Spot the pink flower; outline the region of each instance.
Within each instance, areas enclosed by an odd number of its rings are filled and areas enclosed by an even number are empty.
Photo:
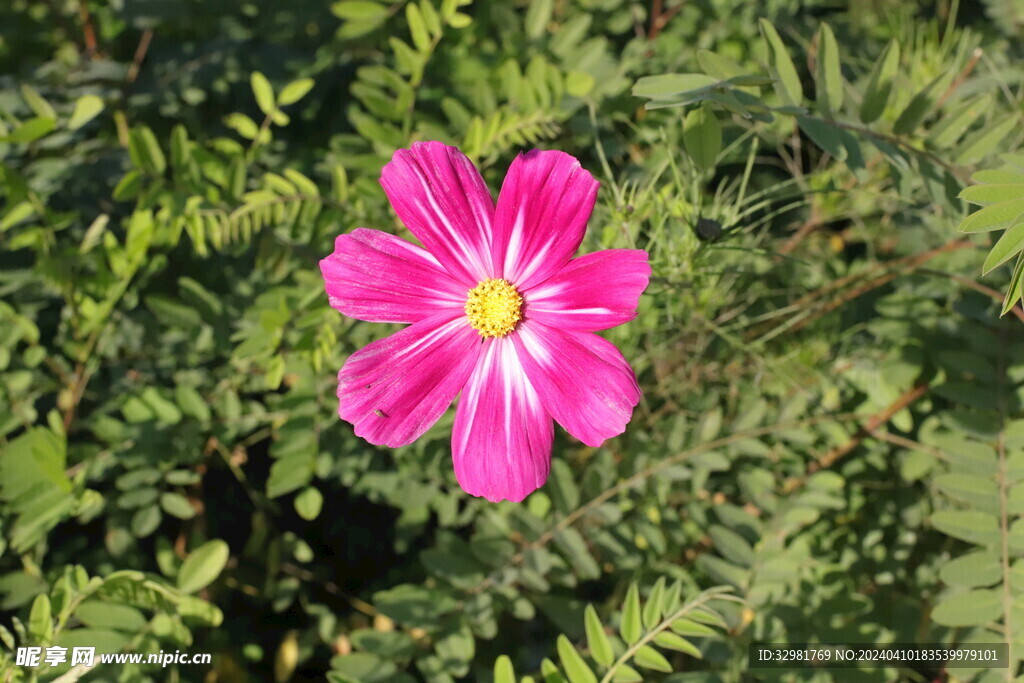
[[[334,253],[319,262],[331,305],[347,316],[367,321],[405,323],[409,326],[352,354],[339,372],[339,413],[367,442],[394,447],[409,444],[434,424],[458,395],[452,447],[455,475],[465,492],[492,500],[520,501],[544,483],[549,473],[554,419],[581,442],[594,447],[623,432],[641,395],[632,369],[615,346],[593,333],[632,320],[651,271],[643,250],[607,250],[574,258],[595,203],[599,183],[570,155],[556,151],[529,151],[514,159],[495,204],[477,168],[456,148],[424,141],[398,151],[382,171],[381,184],[400,219],[423,244],[425,249],[383,232],[361,228],[337,237]]]

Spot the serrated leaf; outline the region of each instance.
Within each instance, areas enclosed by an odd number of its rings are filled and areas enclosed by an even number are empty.
[[[590,669],[576,649],[565,635],[559,635],[557,639],[557,649],[560,660],[570,683],[597,683],[597,677]]]
[[[870,123],[878,119],[884,111],[888,103],[892,89],[893,79],[898,69],[900,57],[900,45],[894,38],[888,44],[876,62],[869,76],[860,111],[860,119],[865,123]]]
[[[987,624],[1000,618],[1002,612],[998,591],[983,589],[969,591],[948,597],[937,604],[931,614],[932,620],[941,625],[953,627],[979,626]]]
[[[254,71],[250,77],[250,84],[258,106],[264,114],[271,115],[277,108],[275,102],[275,97],[272,85],[266,77],[259,71]]]
[[[69,129],[76,130],[82,127],[98,115],[103,110],[104,106],[103,100],[99,97],[95,95],[88,94],[81,97],[76,100],[72,113],[67,124]]]
[[[834,34],[828,24],[823,22],[820,26],[818,34],[818,50],[816,76],[816,98],[818,106],[832,119],[840,111],[843,101],[843,81],[840,66],[839,51]]]
[[[1000,238],[993,247],[982,266],[982,273],[985,274],[1010,260],[1024,248],[1024,221],[1010,227]]]
[[[640,638],[642,634],[642,628],[640,598],[637,585],[633,582],[628,590],[621,618],[620,633],[627,644],[631,645],[637,642]]]
[[[688,654],[696,658],[702,658],[702,654],[698,648],[687,640],[671,632],[665,631],[658,634],[655,638],[655,643],[661,647],[674,650]]]
[[[760,18],[759,23],[762,34],[768,44],[770,55],[770,67],[772,74],[775,79],[774,89],[786,105],[798,106],[802,103],[803,93],[801,82],[793,62],[785,45],[772,23],[766,19]]]
[[[688,113],[684,121],[683,139],[686,150],[697,166],[703,170],[708,170],[714,168],[722,143],[722,136],[721,127],[715,115],[709,107],[701,106]]]
[[[185,593],[194,593],[209,585],[218,577],[226,565],[230,555],[229,547],[223,540],[215,539],[204,544],[189,554],[182,563],[178,573],[177,582],[178,588]]]
[[[673,670],[671,665],[663,655],[655,649],[649,645],[644,645],[639,648],[634,656],[633,661],[641,667],[667,673],[671,673]]]

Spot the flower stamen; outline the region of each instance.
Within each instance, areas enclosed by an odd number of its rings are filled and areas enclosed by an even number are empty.
[[[465,310],[470,326],[477,330],[482,337],[502,337],[510,333],[521,318],[522,297],[512,284],[503,279],[489,279],[482,281],[468,292]]]

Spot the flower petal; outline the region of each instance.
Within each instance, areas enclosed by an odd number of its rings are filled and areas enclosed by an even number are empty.
[[[526,303],[526,315],[536,321],[561,329],[588,331],[607,329],[624,323],[635,318],[638,300],[648,283],[651,272],[646,251],[617,249],[597,252],[573,259],[563,268],[541,284],[523,292]]]
[[[461,487],[468,493],[495,502],[502,500],[520,501],[545,483],[549,472],[553,432],[553,420],[542,406],[539,396],[527,379],[519,360],[514,343],[508,338],[486,340],[479,362],[465,387],[457,407],[453,435],[453,458],[455,473]]]
[[[382,171],[380,181],[391,204],[402,221],[449,273],[470,287],[493,274],[491,258],[492,226],[494,203],[484,181],[471,161],[459,149],[437,142],[413,143],[410,150],[398,150]]]
[[[548,413],[571,434],[589,446],[600,446],[605,439],[622,434],[641,396],[633,371],[614,345],[593,333],[562,331],[531,320],[525,320],[518,325],[514,338],[525,371]]]
[[[494,262],[500,265],[503,277],[522,289],[543,281],[567,263],[580,244],[596,200],[599,184],[574,157],[559,151],[533,150],[517,157],[510,166],[499,195],[494,220]]]
[[[466,288],[453,279],[427,251],[404,240],[380,231],[360,228],[336,238],[334,253],[319,262],[331,306],[350,317],[371,322],[414,323],[444,308],[463,308],[466,297]]]
[[[357,351],[350,356],[338,374],[339,416],[354,425],[356,434],[375,444],[396,447],[411,443],[436,422],[463,387],[473,369],[481,349],[480,338],[459,311],[435,314]]]

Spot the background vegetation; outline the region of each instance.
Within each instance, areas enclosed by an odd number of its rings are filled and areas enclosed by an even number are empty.
[[[1024,341],[1020,303],[1024,203],[1021,40],[1024,8],[1018,1],[656,0],[441,1],[8,0],[0,6],[0,538],[0,676],[5,680],[155,680],[510,681],[525,673],[543,681],[740,680],[750,641],[1010,642],[1013,666],[1002,670],[912,668],[805,672],[807,680],[1013,680],[1024,654]],[[335,373],[349,353],[384,334],[384,327],[347,320],[328,307],[317,265],[337,234],[363,225],[402,232],[376,180],[391,152],[419,138],[457,143],[478,162],[493,190],[516,152],[539,145],[573,153],[603,182],[584,250],[638,246],[650,252],[655,273],[636,321],[607,333],[635,366],[645,395],[626,434],[595,450],[559,433],[550,482],[521,505],[487,503],[459,491],[449,462],[450,414],[416,444],[395,451],[369,446],[336,417]],[[212,651],[212,667],[17,667],[14,647],[93,645],[101,651]],[[747,673],[762,680],[793,679],[793,671]]]

